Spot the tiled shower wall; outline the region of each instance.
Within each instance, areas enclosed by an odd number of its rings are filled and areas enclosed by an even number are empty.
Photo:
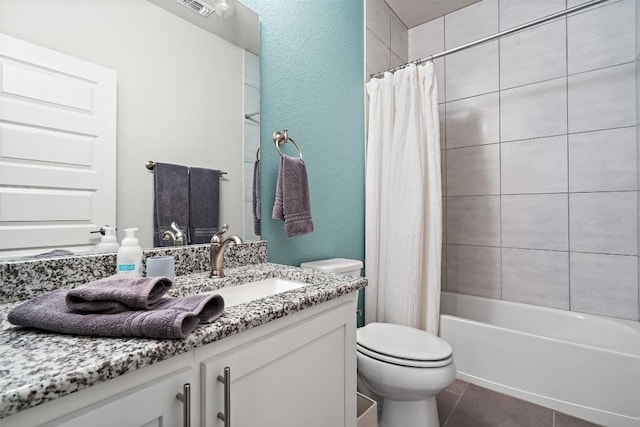
[[[447,291],[638,320],[638,186],[636,98],[636,4],[634,0],[611,1],[576,14],[435,60],[439,85],[445,206],[442,288]],[[485,0],[409,30],[409,61],[433,54],[498,32],[583,2],[574,0]]]
[[[383,0],[366,0],[366,64],[367,82],[369,79],[369,75],[375,73],[385,71],[393,67],[406,63],[408,59],[408,29]]]

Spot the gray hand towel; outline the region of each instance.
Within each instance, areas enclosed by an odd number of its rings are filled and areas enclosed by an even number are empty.
[[[216,170],[197,168],[189,168],[189,181],[190,195],[189,199],[190,209],[189,231],[191,244],[209,243],[213,235],[218,231],[219,225],[219,189],[220,171]]]
[[[172,286],[172,281],[165,277],[133,277],[126,275],[114,275],[109,277],[94,281],[70,290],[66,297],[66,302],[71,311],[82,313],[96,313],[111,314],[140,309],[148,310],[153,308],[162,302],[161,298]]]
[[[67,334],[108,337],[185,338],[200,323],[210,323],[221,316],[224,309],[224,301],[220,295],[199,295],[182,298],[165,298],[155,309],[147,310],[127,311],[114,314],[99,314],[93,313],[85,314],[73,313],[65,302],[68,290],[55,290],[32,299],[13,309],[8,316],[8,321],[15,325],[38,328],[44,330]]]
[[[154,178],[154,194],[155,198],[154,209],[154,246],[171,246],[174,242],[162,240],[162,235],[166,230],[171,230],[171,223],[175,222],[182,227],[189,223],[189,168],[185,166],[161,163],[156,163]]]
[[[272,219],[285,220],[285,230],[288,237],[292,237],[307,234],[313,232],[314,228],[310,210],[310,204],[308,182],[305,163],[303,159],[282,155],[277,182],[274,206],[272,212]]]
[[[261,192],[260,187],[261,183],[260,172],[260,161],[259,159],[254,162],[253,181],[253,201],[252,205],[253,209],[254,229],[254,234],[261,235]]]

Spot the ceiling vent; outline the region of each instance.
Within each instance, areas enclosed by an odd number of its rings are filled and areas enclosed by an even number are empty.
[[[214,8],[200,1],[196,0],[177,0],[177,2],[203,16],[207,17],[214,12]]]

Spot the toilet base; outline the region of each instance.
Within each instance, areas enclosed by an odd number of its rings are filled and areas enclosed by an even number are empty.
[[[436,396],[431,396],[423,400],[402,401],[387,399],[383,399],[382,406],[382,410],[379,427],[396,427],[400,426],[407,427],[439,427],[439,421],[436,400]]]

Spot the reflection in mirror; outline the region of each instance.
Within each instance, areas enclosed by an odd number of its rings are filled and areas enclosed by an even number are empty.
[[[153,173],[144,167],[147,160],[227,171],[220,183],[220,222],[228,222],[231,232],[249,239],[255,238],[250,202],[254,149],[244,150],[243,139],[255,138],[254,147],[258,144],[253,122],[244,118],[244,113],[252,113],[259,104],[259,72],[257,52],[259,28],[257,15],[236,1],[235,13],[227,21],[215,14],[204,18],[179,5],[187,15],[182,16],[166,9],[161,0],[0,0],[0,33],[114,71],[116,78],[116,122],[115,126],[116,212],[115,224],[120,240],[124,228],[137,227],[141,247],[151,247],[153,243]],[[77,253],[87,252],[99,239],[99,235],[86,233],[86,241],[72,245],[38,244],[45,241],[46,227],[42,227],[23,244],[4,238],[9,227],[14,235],[38,225],[43,218],[58,227],[101,227],[80,215],[71,222],[49,217],[46,203],[41,201],[26,219],[13,217],[6,221],[0,212],[0,257],[15,256],[20,248],[33,247],[26,254],[40,253],[59,248],[70,249]],[[16,163],[49,180],[47,192],[59,191],[47,174],[52,168],[53,153],[45,146],[41,159],[16,159],[0,151],[0,168]],[[73,170],[100,164],[95,147],[91,144],[89,166],[60,163],[55,166]],[[0,96],[18,103],[25,99],[26,94],[12,94],[5,91]],[[16,126],[0,117],[0,137]],[[0,199],[15,190],[10,184],[0,181]],[[208,28],[202,22],[206,19],[218,20],[219,25]],[[45,126],[32,126],[39,132],[54,132]],[[40,110],[51,106],[45,102],[38,101]],[[244,68],[248,62],[255,67],[250,72]],[[87,211],[98,208],[89,201]],[[257,94],[258,104],[247,92]],[[242,46],[233,44],[220,37],[225,37]],[[73,137],[86,137],[77,131]],[[251,74],[248,83],[244,73]],[[248,98],[253,105],[245,107]],[[220,36],[211,32],[221,31]]]

